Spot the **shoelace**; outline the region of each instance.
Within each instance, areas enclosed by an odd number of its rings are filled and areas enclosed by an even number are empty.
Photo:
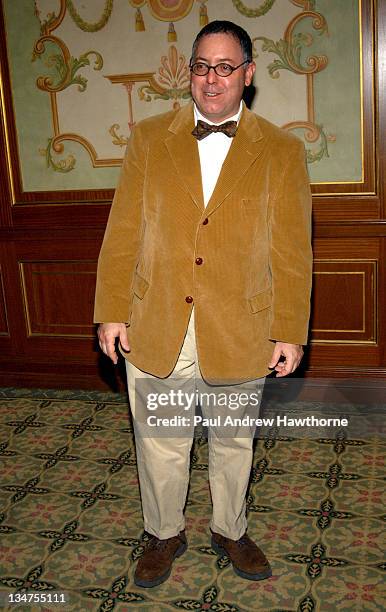
[[[246,536],[245,535],[238,539],[237,542],[237,543],[239,547],[244,546],[242,545],[248,544],[248,541]]]
[[[155,537],[154,538],[149,544],[149,548],[154,549],[163,550],[166,548],[168,541],[169,540],[161,540]]]
[[[149,548],[153,549],[164,550],[167,546],[170,538],[161,540],[154,536],[152,540],[149,543]]]

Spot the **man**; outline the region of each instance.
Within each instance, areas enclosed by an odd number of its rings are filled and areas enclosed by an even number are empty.
[[[296,137],[250,112],[242,101],[244,87],[251,84],[255,68],[250,37],[242,28],[228,21],[215,21],[204,27],[195,40],[190,64],[192,105],[140,122],[132,131],[99,258],[95,313],[101,349],[117,364],[115,345],[117,337],[126,358],[130,404],[133,416],[144,525],[151,538],[133,576],[136,584],[147,588],[160,584],[170,576],[173,560],[187,549],[183,514],[189,475],[189,454],[193,434],[176,437],[149,436],[144,433],[139,406],[140,384],[145,380],[157,391],[171,389],[171,380],[194,388],[198,379],[215,388],[225,385],[262,388],[265,376],[274,369],[279,377],[292,373],[299,364],[307,338],[311,276],[310,220],[311,202],[303,145]],[[246,534],[245,495],[251,468],[253,436],[228,438],[209,427],[209,476],[213,508],[211,545],[217,553],[228,555],[238,576],[258,581],[272,575],[266,556]]]

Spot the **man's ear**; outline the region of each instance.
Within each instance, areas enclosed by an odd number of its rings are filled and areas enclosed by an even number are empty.
[[[256,65],[254,61],[250,62],[252,63],[249,63],[246,69],[245,74],[245,86],[249,86],[251,83],[256,69]]]

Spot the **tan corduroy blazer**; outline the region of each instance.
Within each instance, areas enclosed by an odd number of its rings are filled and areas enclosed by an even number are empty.
[[[139,368],[159,377],[165,377],[172,372],[182,346],[191,311],[194,304],[197,348],[202,375],[210,382],[240,382],[266,375],[275,340],[301,344],[306,344],[310,303],[312,256],[310,240],[311,228],[311,197],[303,143],[292,134],[277,127],[243,107],[240,123],[208,206],[204,207],[197,140],[191,135],[194,124],[193,104],[189,104],[181,109],[141,121],[134,129],[130,138],[99,258],[94,322],[127,322],[131,351],[124,356]]]

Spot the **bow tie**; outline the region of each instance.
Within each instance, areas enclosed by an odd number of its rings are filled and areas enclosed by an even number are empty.
[[[197,140],[201,140],[208,136],[211,133],[215,133],[222,132],[227,136],[231,138],[235,136],[237,128],[237,121],[228,121],[223,123],[219,125],[213,124],[209,124],[199,119],[195,127],[191,133]]]

